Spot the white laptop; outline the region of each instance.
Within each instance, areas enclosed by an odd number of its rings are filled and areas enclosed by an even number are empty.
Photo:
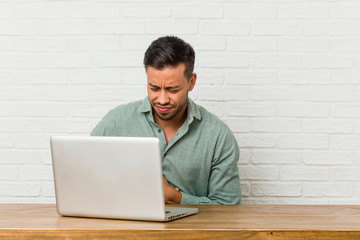
[[[112,137],[94,137],[54,136],[50,139],[53,167],[57,210],[60,215],[68,216],[104,218],[156,221],[167,221],[197,213],[198,209],[192,208],[165,207],[163,189],[161,156],[158,138]]]

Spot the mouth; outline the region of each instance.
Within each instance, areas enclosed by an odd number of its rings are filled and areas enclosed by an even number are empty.
[[[166,113],[170,111],[171,109],[171,107],[164,107],[158,106],[156,107],[160,113]]]

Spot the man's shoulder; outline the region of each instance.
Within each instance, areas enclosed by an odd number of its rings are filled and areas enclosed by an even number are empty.
[[[201,115],[201,123],[206,126],[211,126],[211,129],[222,131],[226,131],[230,130],[226,123],[217,116],[209,111],[205,108],[200,105],[197,105]]]
[[[110,110],[107,115],[111,118],[113,117],[118,119],[120,117],[124,117],[131,116],[131,115],[139,113],[139,110],[144,100],[139,100],[135,101],[119,105],[116,107]]]

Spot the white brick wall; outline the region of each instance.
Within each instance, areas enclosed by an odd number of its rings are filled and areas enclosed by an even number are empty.
[[[117,105],[144,97],[146,76],[142,64],[143,54],[150,42],[162,35],[178,35],[193,45],[197,54],[195,71],[199,74],[197,85],[190,96],[226,122],[235,135],[241,151],[239,166],[244,204],[358,204],[360,198],[360,2],[355,0],[336,0],[302,1],[291,0],[252,0],[173,1],[157,0],[137,1],[123,0],[91,1],[1,0],[0,5],[0,202],[47,203],[55,202],[49,143],[49,136],[65,134],[87,135],[106,112]]]

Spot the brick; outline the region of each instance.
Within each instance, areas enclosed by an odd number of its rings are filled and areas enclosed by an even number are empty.
[[[254,149],[252,153],[252,163],[257,164],[272,164],[291,165],[300,164],[300,163],[302,159],[302,154],[300,150],[289,150],[269,149]]]
[[[52,163],[52,158],[50,149],[44,149],[46,150],[42,150],[41,160],[41,164],[42,163],[46,165],[51,165]]]
[[[263,183],[254,183],[251,185],[252,189],[252,195],[255,196],[274,196],[272,197],[281,196],[301,196],[301,191],[302,189],[301,184],[293,183],[273,183],[265,182]]]
[[[331,79],[331,83],[334,84],[359,84],[360,82],[360,78],[358,77],[360,74],[360,72],[355,70],[347,70],[341,71],[342,70],[332,73]]]
[[[95,87],[94,92],[95,92],[94,97],[96,101],[103,102],[111,102],[132,101],[138,100],[144,98],[146,94],[146,90],[144,86],[129,86],[125,87],[103,86],[98,86],[100,87]]]
[[[81,103],[74,103],[70,105],[70,116],[73,117],[80,118],[78,117],[85,118],[98,118],[102,117],[111,109],[115,107],[117,107],[113,104],[101,104]]]
[[[35,197],[40,195],[40,184],[38,183],[18,182],[0,182],[0,196],[18,197],[23,196],[30,196]]]
[[[125,51],[123,52],[111,53],[103,54],[99,54],[95,55],[95,62],[96,66],[101,67],[139,67],[143,65],[142,61],[143,59],[143,54],[145,53],[138,51]]]
[[[0,149],[3,148],[11,148],[15,146],[15,142],[13,134],[8,134],[0,133]]]
[[[281,38],[278,43],[280,52],[281,51],[298,51],[305,52],[303,51],[316,52],[324,52],[329,50],[330,46],[328,39],[324,38],[299,38],[293,37],[291,38]]]
[[[145,27],[145,32],[146,34],[177,35],[186,34],[193,35],[198,33],[198,25],[196,20],[171,20],[171,19],[167,21],[148,21],[145,23],[146,29]]]
[[[200,105],[210,112],[214,114],[219,117],[223,117],[225,112],[225,108],[224,105],[226,105],[222,102],[218,102],[204,101],[197,101],[196,103]]]
[[[226,71],[225,76],[226,82],[230,85],[272,85],[276,83],[277,83],[277,73],[273,72],[251,71],[246,71],[235,70],[231,71]]]
[[[250,25],[251,24],[242,22],[236,21],[232,21],[224,20],[226,21],[214,20],[202,20],[200,23],[200,34],[203,35],[239,35],[244,36],[249,35],[250,31]]]
[[[240,155],[238,163],[238,165],[241,164],[246,165],[244,164],[248,165],[250,161],[251,155],[251,154],[250,150],[243,148],[241,148]],[[241,169],[241,165],[239,168]]]
[[[2,86],[0,89],[0,101],[25,101],[23,100],[30,101],[34,101],[41,100],[41,88],[36,87],[32,86],[22,87],[23,86],[16,87],[12,87]]]
[[[224,82],[224,75],[225,75],[223,71],[205,68],[198,68],[200,69],[196,69],[197,76],[197,80],[196,84],[198,88],[199,85],[222,85]]]
[[[303,162],[308,165],[351,165],[353,162],[354,157],[353,156],[353,152],[349,151],[331,151],[333,150],[319,151],[320,150],[313,151],[305,150],[307,151],[303,151]]]
[[[145,32],[145,27],[144,23],[140,22],[128,21],[119,21],[101,20],[103,21],[99,21],[95,22],[94,27],[96,35],[97,34],[102,34],[104,35],[109,34],[113,35],[118,34],[144,34]]]
[[[225,15],[227,18],[246,19],[275,19],[277,14],[277,10],[276,6],[272,6],[257,4],[228,4],[226,5],[225,6]]]
[[[301,100],[302,98],[302,89],[297,87],[286,87],[264,86],[266,87],[258,86],[254,86],[250,88],[250,99],[254,100],[267,101],[294,101]]]
[[[0,51],[13,51],[15,48],[15,39],[14,37],[0,36]],[[1,17],[1,12],[0,15]]]
[[[224,119],[224,121],[228,126],[231,130],[232,132],[237,133],[251,132],[251,122],[249,118],[226,118],[228,119]]]
[[[3,181],[16,180],[18,176],[18,170],[17,166],[4,166],[0,165],[0,181]]]
[[[304,87],[304,100],[313,101],[339,102],[344,101],[353,101],[354,99],[353,87],[351,86],[318,86],[310,86],[308,87]]]
[[[357,182],[354,186],[354,196],[356,197],[360,197],[360,184],[358,183]]]
[[[327,204],[327,198],[323,197],[306,197],[300,196],[302,197],[279,197],[277,203],[278,204],[297,205],[320,205]]]
[[[280,103],[278,106],[278,112],[279,116],[284,117],[328,117],[329,115],[329,104],[325,103]]]
[[[320,21],[318,22],[314,21],[304,22],[303,25],[303,32],[305,36],[344,36],[351,35],[355,33],[355,24],[350,22],[340,21],[332,21],[326,20],[328,21]]]
[[[333,116],[336,117],[340,117],[355,118],[359,118],[360,116],[360,104],[352,103],[345,104],[347,103],[342,104],[338,103],[340,104],[334,104]]]
[[[358,204],[360,199],[355,197],[352,198],[350,197],[341,198],[337,197],[335,198],[330,198],[328,202],[328,204],[335,205],[356,205]]]
[[[240,148],[250,148],[254,147],[257,148],[266,148],[275,147],[276,145],[276,137],[271,134],[267,134],[261,133],[263,134],[257,134],[253,133],[251,134],[235,133],[235,137],[237,141]]]
[[[48,149],[50,145],[50,137],[49,135],[41,134],[32,134],[28,133],[30,134],[17,134],[16,137],[16,147],[19,149]]]
[[[264,38],[266,37],[257,37],[245,38],[233,37],[229,37],[227,40],[227,49],[230,51],[257,51],[261,52],[270,51],[276,51],[277,49],[277,39],[270,37]]]
[[[297,22],[292,22],[272,21],[268,21],[264,22],[254,22],[252,25],[251,31],[254,36],[293,36],[300,35],[301,33],[301,24]]]
[[[304,167],[298,166],[294,167],[290,167],[286,167],[280,168],[280,180],[293,181],[324,181],[328,180],[328,168],[326,167],[310,167],[308,166]]]
[[[330,138],[330,148],[333,149],[351,150],[355,150],[360,148],[360,136],[358,135],[353,135],[347,134],[349,135],[332,135]]]
[[[360,167],[333,167],[335,168],[331,168],[329,172],[329,176],[331,180],[340,181],[358,181],[360,180],[360,176],[359,171],[360,173]]]
[[[198,18],[203,19],[201,18],[210,19],[223,18],[224,14],[223,13],[223,5],[217,4],[213,4],[209,3],[211,4],[191,4],[190,8],[188,4],[176,4],[172,5],[172,17],[175,18]]]
[[[0,132],[6,132],[10,133],[15,132],[32,132],[37,133],[35,132],[40,132],[40,123],[38,120],[22,119],[16,119],[11,118],[7,119],[0,119]]]
[[[355,122],[354,120],[354,133],[360,133],[360,120],[356,120]]]
[[[14,17],[14,5],[12,4],[6,4],[2,3],[1,5],[0,12],[0,19],[10,19]]]
[[[39,34],[40,30],[40,24],[38,20],[30,21],[16,20],[12,20],[10,21],[0,21],[0,36],[3,35],[34,35]]]
[[[28,69],[35,68],[39,68],[41,67],[40,63],[40,59],[39,57],[35,55],[17,54],[16,55],[12,54],[8,55],[9,54],[4,54],[0,55],[0,71],[2,67],[3,68],[8,69],[14,68],[15,69],[24,68]]]
[[[327,4],[326,5],[322,4],[323,5],[308,4],[302,5],[304,4],[298,4],[294,5],[285,5],[279,6],[278,11],[278,18],[281,19],[327,19],[329,14],[329,8]]]
[[[52,168],[51,166],[35,165],[24,165],[19,167],[19,179],[22,180],[30,181],[31,180],[53,180],[53,173]]]
[[[360,165],[360,152],[354,152],[354,164],[358,166]]]
[[[41,64],[43,68],[88,68],[93,66],[93,57],[91,54],[87,53],[79,53],[75,54],[71,53],[67,54],[68,53],[64,54],[55,54],[47,55],[49,54],[43,55],[41,57]]]
[[[66,84],[68,80],[67,81],[68,75],[68,71],[63,69],[59,69],[49,70],[42,69],[40,70],[21,70],[17,71],[17,78],[20,84],[23,85],[27,85],[46,84]]]
[[[121,83],[124,85],[142,85],[146,84],[146,79],[147,79],[145,70],[143,66],[139,66],[137,67],[125,68],[121,68],[121,72],[122,76],[121,79]],[[100,83],[104,82],[107,80],[103,79],[101,79],[103,80],[98,82]],[[118,81],[120,80],[119,78]]]
[[[48,197],[55,197],[55,191],[54,182],[50,181],[48,182],[42,182],[41,185],[41,196]]]
[[[279,72],[278,80],[279,84],[294,84],[298,85],[309,84],[321,84],[321,85],[330,83],[329,82],[330,76],[328,72],[329,71],[321,70],[297,70],[293,71],[289,71]]]
[[[146,6],[142,5],[138,5],[121,7],[121,16],[128,18],[170,18],[172,13],[172,9],[170,7],[166,6],[162,6],[161,4],[157,4],[156,6]]]
[[[281,197],[276,198],[272,197],[243,197],[241,200],[241,204],[246,205],[256,204],[261,205],[279,204],[279,198]]]
[[[272,54],[268,55],[258,54],[260,55],[254,55],[254,56],[250,58],[250,67],[254,68],[273,69],[297,69],[301,67],[302,63],[302,57],[299,55],[283,55],[275,54],[277,55]]]
[[[21,117],[66,117],[68,113],[68,104],[60,103],[20,103],[16,105],[16,107],[17,115]]]
[[[221,36],[209,36],[205,37],[189,36],[185,36],[181,38],[183,39],[187,42],[193,47],[195,51],[224,51],[226,48],[226,41],[225,37]]]
[[[17,82],[16,83],[15,73],[11,72],[0,72],[0,84],[3,85],[7,84],[11,85],[15,85]]]
[[[41,152],[36,150],[27,150],[7,149],[0,149],[0,153],[1,157],[0,160],[0,164],[33,164],[40,163],[41,157]]]
[[[240,170],[240,181],[245,180],[263,180],[261,181],[270,180],[277,180],[279,176],[279,169],[278,167],[274,167],[266,166],[267,167],[259,166],[242,166]]]
[[[303,119],[302,122],[303,132],[314,133],[352,133],[353,131],[353,127],[354,125],[352,120],[338,119]]]
[[[234,102],[230,102],[227,104],[228,114],[230,116],[253,117],[272,117],[276,115],[276,104],[268,103],[257,103],[251,102],[253,103]]]
[[[70,72],[69,73],[69,82],[72,84],[82,84],[86,85],[99,83],[100,84],[121,84],[123,75],[119,69],[95,69],[97,70],[89,69],[84,70],[80,69],[82,70],[74,70]]]
[[[68,47],[69,50],[74,51],[103,51],[120,50],[120,39],[117,37],[88,37],[84,38],[72,38],[67,41]]]
[[[270,132],[275,133],[280,132],[278,133],[295,132],[301,132],[301,120],[295,119],[280,119],[276,118],[272,119],[266,118],[255,118],[251,120],[251,130],[254,132]]]
[[[42,2],[44,3],[21,4],[15,5],[15,7],[14,14],[16,18],[35,19],[53,19],[66,18],[66,11],[67,7],[66,4],[62,3],[56,3],[54,2],[50,3],[46,3]]]
[[[309,182],[305,182],[307,183],[303,183],[303,190],[302,195],[308,197],[306,196],[315,197],[327,196],[332,197],[338,197],[351,196],[352,194],[352,184],[346,183],[329,183]]]
[[[11,103],[4,103],[0,102],[0,117],[11,117],[15,116],[15,104]]]
[[[93,127],[92,126],[92,121],[87,119],[47,119],[42,121],[42,132],[45,133],[60,133],[65,134],[63,133],[76,134],[86,134],[90,133]]]
[[[250,183],[246,182],[241,182],[240,184],[241,192],[241,196],[243,197],[250,196],[251,188],[251,187]]]
[[[360,12],[360,8],[358,4],[352,4],[340,5],[334,4],[331,9],[330,14],[332,18],[339,19],[360,19],[359,12]]]
[[[68,11],[70,18],[92,18],[96,19],[113,18],[117,18],[120,16],[120,12],[119,5],[113,4],[109,4],[83,3],[73,3],[68,6]]]
[[[65,85],[67,86],[48,86],[44,87],[43,96],[43,100],[48,101],[59,101],[64,102],[83,101],[88,101],[92,100],[92,87],[88,86],[79,86],[75,87],[70,85]]]
[[[80,20],[50,20],[48,21],[42,21],[41,24],[41,33],[45,35],[84,35],[91,34],[93,31],[93,23],[88,21]]]
[[[199,100],[211,100],[218,101],[237,100],[244,100],[248,99],[248,88],[246,87],[220,86],[200,86],[198,87],[199,91],[199,97],[198,95]]]
[[[153,36],[142,36],[132,35],[130,36],[121,36],[120,40],[121,42],[121,48],[124,49],[129,50],[127,49],[134,50],[142,50],[145,52],[148,47],[155,39]]]
[[[239,68],[243,67],[244,68],[249,66],[249,57],[243,54],[233,53],[217,53],[205,52],[200,54],[199,59],[200,57],[200,67],[213,67],[217,68],[222,67],[226,68],[227,67],[234,67]]]
[[[360,38],[342,38],[338,39],[334,39],[330,41],[331,46],[331,50],[336,51],[344,52],[347,51],[352,52],[356,51],[360,51],[360,43],[359,45]]]
[[[327,68],[336,69],[346,69],[353,68],[353,56],[349,55],[317,55],[315,56],[311,55],[307,55],[303,57],[304,64],[304,68],[317,69],[317,68],[322,69],[324,68],[329,69]]]
[[[286,149],[326,149],[329,147],[329,143],[328,136],[324,134],[285,134],[281,135],[277,135],[277,147],[281,149],[283,148]]]

